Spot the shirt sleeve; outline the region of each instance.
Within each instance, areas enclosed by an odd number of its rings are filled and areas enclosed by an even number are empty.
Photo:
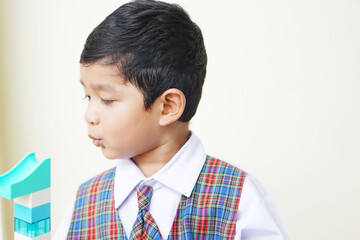
[[[66,240],[68,232],[69,231],[72,218],[72,216],[75,204],[75,197],[70,203],[64,216],[56,232],[54,237],[51,239],[56,240]]]
[[[238,210],[236,228],[236,233],[235,240],[289,240],[288,236],[277,209],[275,202],[258,180],[250,174],[248,174],[244,182]]]

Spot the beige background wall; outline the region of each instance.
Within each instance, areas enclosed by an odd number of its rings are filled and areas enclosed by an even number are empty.
[[[292,1],[278,0],[190,1],[175,1],[182,5],[202,28],[209,58],[208,71],[203,98],[191,127],[202,140],[208,153],[233,163],[253,174],[263,183],[276,201],[290,237],[295,240],[312,239],[360,239],[360,232],[358,227],[360,194],[360,150],[360,93],[360,2],[356,0],[312,0]],[[112,166],[113,162],[106,160],[88,139],[83,114],[86,103],[82,101],[83,93],[79,83],[78,60],[87,35],[106,16],[124,1],[56,0],[1,0],[1,49],[0,116],[0,172],[4,173],[29,152],[36,152],[39,159],[52,157],[52,228],[56,229],[69,202],[75,193],[77,185],[102,170]],[[12,211],[10,201],[1,201],[1,222],[6,234],[0,239],[12,239]]]
[[[3,114],[5,110],[4,109],[3,99],[1,96],[3,96],[5,87],[3,84],[3,81],[0,80],[0,113],[1,113],[0,118],[0,133],[1,131],[0,138],[0,173],[2,173],[2,169],[4,168],[4,161],[3,151],[4,153],[2,141],[3,143],[3,126],[5,125],[4,120]],[[3,16],[3,11],[4,7],[1,1],[0,3],[0,79],[4,79],[5,75],[5,73],[4,75],[5,70],[2,66],[3,60],[3,40],[2,42],[3,36],[3,28],[4,28],[2,16]],[[4,206],[2,200],[0,200],[0,236],[3,236],[3,219],[4,215],[5,215],[3,210]],[[6,220],[5,217],[4,220]]]
[[[9,63],[7,60],[7,52],[6,50],[8,46],[7,38],[8,30],[8,15],[7,6],[4,1],[0,1],[0,174],[1,174],[11,167],[16,161],[13,156],[11,148],[15,149],[16,147],[11,144],[13,141],[12,129],[14,125],[12,125],[10,115],[12,107],[8,98],[12,98],[8,91],[11,85],[9,81],[6,81],[9,77],[11,73],[8,69]],[[9,217],[13,212],[13,205],[10,201],[0,198],[0,239],[8,239],[4,233],[7,233],[7,229],[13,228],[13,220],[9,221]]]

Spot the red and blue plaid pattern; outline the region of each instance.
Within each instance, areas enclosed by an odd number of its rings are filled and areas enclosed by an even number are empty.
[[[235,239],[236,217],[240,200],[243,185],[246,175],[246,173],[231,165],[222,161],[208,156],[191,195],[189,198],[182,196],[172,228],[168,238],[169,239]]]
[[[114,205],[113,193],[115,169],[115,167],[82,184],[79,188],[72,218],[71,226],[70,227],[67,238],[69,240],[102,239],[109,240],[126,239],[125,232],[121,224],[118,224],[120,220]]]
[[[172,228],[167,239],[234,239],[235,235],[236,221],[236,217],[246,173],[235,167],[220,160],[208,156],[190,197],[182,196]],[[113,187],[115,168],[103,173],[83,184],[79,188],[71,225],[67,239],[127,239],[126,235],[114,205],[113,194]]]
[[[158,240],[162,239],[160,232],[157,225],[156,225],[155,221],[149,211],[149,208],[153,190],[151,186],[144,185],[140,186],[138,184],[137,189],[137,195],[138,199],[139,211],[132,231],[130,235],[130,240],[141,240],[145,239]]]

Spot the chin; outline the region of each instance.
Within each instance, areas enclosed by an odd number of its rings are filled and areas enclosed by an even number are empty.
[[[118,159],[131,159],[134,155],[129,152],[125,151],[123,151],[116,149],[112,150],[108,148],[104,147],[102,147],[102,153],[104,157],[111,160]]]
[[[109,151],[108,149],[102,148],[102,152],[104,157],[111,160],[117,159],[119,158],[118,155],[113,152]]]

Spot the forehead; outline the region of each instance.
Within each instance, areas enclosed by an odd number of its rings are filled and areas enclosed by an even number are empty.
[[[85,86],[85,85],[97,82],[107,82],[107,83],[111,82],[119,84],[125,84],[126,82],[122,76],[119,72],[119,69],[114,65],[107,65],[95,63],[91,64],[80,64],[80,80],[81,84]]]

